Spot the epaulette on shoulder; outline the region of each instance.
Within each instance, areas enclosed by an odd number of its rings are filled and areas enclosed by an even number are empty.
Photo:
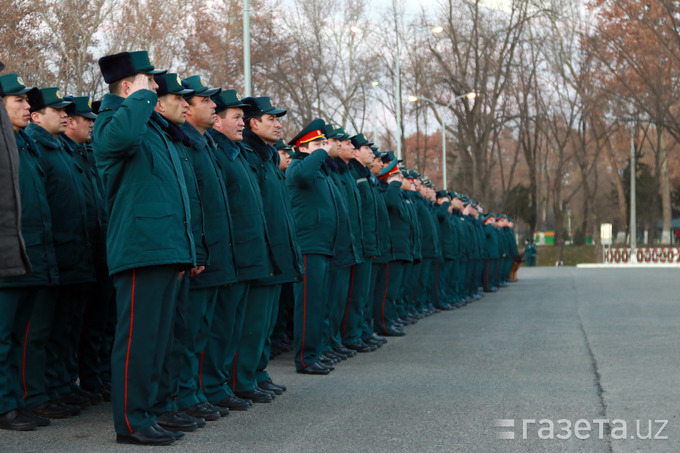
[[[246,151],[250,152],[254,152],[254,149],[250,146],[242,142],[241,142]]]

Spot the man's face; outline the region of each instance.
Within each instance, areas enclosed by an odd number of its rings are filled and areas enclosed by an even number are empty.
[[[185,121],[185,116],[189,107],[189,105],[182,95],[169,93],[169,94],[161,96],[159,99],[159,108],[156,109],[166,118],[174,124],[183,124]]]
[[[270,144],[273,144],[281,138],[282,126],[279,120],[275,115],[269,114],[263,114],[260,120],[254,118],[250,119],[251,123],[251,130],[264,141]]]
[[[243,140],[244,116],[243,109],[239,108],[228,108],[225,112],[224,117],[217,115],[216,121],[213,127],[233,141],[236,142]]]
[[[288,167],[291,161],[291,158],[287,151],[283,150],[278,150],[280,156],[280,160],[279,167],[281,171],[285,171]]]
[[[187,113],[187,120],[197,129],[202,133],[213,126],[215,122],[215,109],[216,105],[209,96],[195,96],[190,99],[189,106]]]
[[[74,116],[68,117],[66,135],[74,141],[79,144],[85,143],[91,139],[91,134],[95,120],[78,115]]]
[[[344,161],[344,159],[341,152],[341,142],[338,140],[334,138],[327,138],[328,142],[331,147],[328,153],[331,158],[339,157],[343,159]]]
[[[68,115],[66,113],[64,108],[56,109],[51,107],[47,107],[40,112],[34,112],[30,115],[33,122],[42,127],[48,132],[54,136],[58,136],[66,131]]]
[[[306,154],[310,154],[316,150],[322,148],[329,152],[330,146],[329,141],[325,138],[315,140],[307,143],[301,144],[298,148],[299,151]]]
[[[381,158],[377,157],[376,156],[370,165],[369,168],[373,175],[377,176],[384,167],[384,164]]]
[[[28,102],[28,98],[27,94],[23,94],[19,95],[13,95],[5,96],[3,99],[9,118],[15,131],[18,131],[27,126],[31,118],[30,111],[30,105]]]
[[[354,146],[349,139],[339,142],[340,152],[340,157],[343,161],[348,162],[354,158],[354,150],[355,150]]]
[[[363,165],[368,167],[373,161],[376,157],[370,147],[366,145],[364,145],[357,149],[352,145],[350,140],[346,140],[353,149],[354,157]]]

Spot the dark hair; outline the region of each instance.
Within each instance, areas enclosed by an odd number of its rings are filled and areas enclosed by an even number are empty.
[[[262,121],[262,116],[263,118],[264,113],[261,113],[261,114],[248,117],[245,122],[245,128],[248,130],[252,130],[250,125],[250,121],[251,119],[255,119],[260,122]]]

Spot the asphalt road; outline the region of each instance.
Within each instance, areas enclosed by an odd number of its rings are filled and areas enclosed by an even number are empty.
[[[680,452],[680,328],[680,281],[677,270],[541,268],[521,269],[518,282],[459,310],[437,314],[407,328],[408,336],[394,339],[376,352],[360,355],[342,363],[328,376],[308,376],[295,374],[290,354],[275,359],[269,367],[275,382],[285,383],[289,390],[270,404],[261,404],[213,423],[168,447],[140,447],[116,445],[109,404],[99,405],[70,420],[57,420],[49,427],[26,433],[0,431],[0,452],[87,452],[161,450],[171,452],[413,452]],[[512,427],[496,426],[502,419]]]

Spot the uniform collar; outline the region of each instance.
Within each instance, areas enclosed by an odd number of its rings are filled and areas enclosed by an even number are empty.
[[[185,121],[183,124],[179,125],[179,127],[182,131],[188,138],[190,141],[191,145],[194,149],[199,151],[204,149],[207,145],[207,141],[203,134],[202,134],[192,125],[188,122]]]
[[[259,155],[261,159],[265,161],[272,160],[275,153],[278,154],[272,146],[264,142],[258,135],[247,129],[243,129],[243,135],[244,139],[243,142],[248,145],[251,149]]]
[[[25,147],[33,154],[37,157],[40,157],[40,153],[33,139],[25,133],[27,132],[22,129],[17,132],[15,130],[15,137],[18,149]]]
[[[61,143],[58,138],[48,132],[43,128],[39,126],[34,123],[30,123],[26,129],[26,133],[37,143],[49,149],[55,150],[61,148]]]
[[[226,154],[227,158],[231,161],[235,160],[242,151],[242,144],[234,142],[221,132],[211,128],[207,131],[206,135],[210,137],[221,150]]]

